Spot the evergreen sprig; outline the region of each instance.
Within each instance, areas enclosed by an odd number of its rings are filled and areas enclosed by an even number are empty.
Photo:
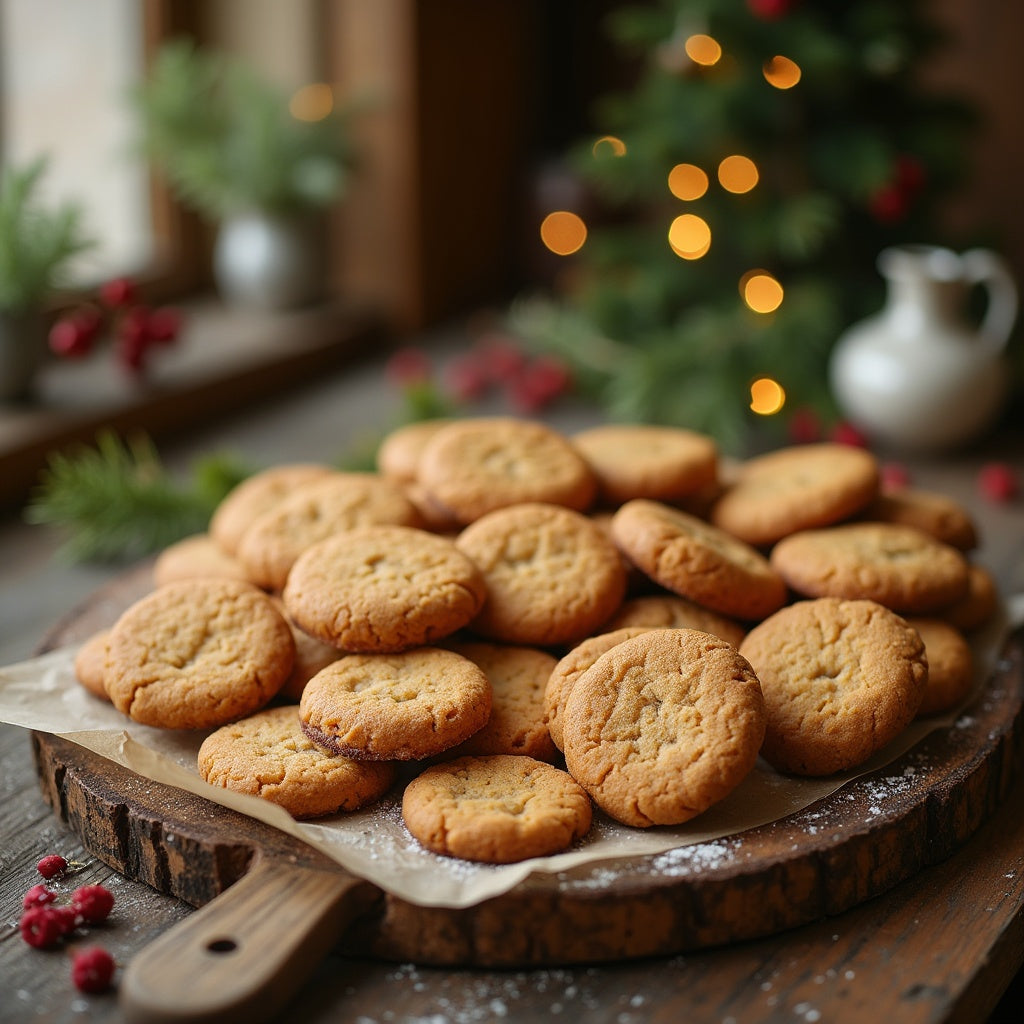
[[[215,507],[228,491],[250,472],[236,460],[223,456],[208,456],[196,463],[189,484],[179,483],[168,474],[151,440],[142,434],[125,441],[109,430],[98,435],[95,447],[84,446],[74,452],[52,454],[24,514],[27,522],[55,526],[67,535],[57,554],[70,561],[129,561],[153,553],[186,536],[205,530]]]

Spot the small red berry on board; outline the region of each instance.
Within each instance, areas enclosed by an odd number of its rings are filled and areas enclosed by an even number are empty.
[[[97,924],[105,920],[109,916],[114,904],[113,894],[105,887],[101,885],[89,885],[80,887],[73,892],[70,902],[71,908],[75,912],[77,919],[86,924]]]
[[[73,955],[71,973],[73,983],[80,992],[91,994],[98,994],[107,991],[111,986],[116,966],[112,956],[105,950],[99,947],[87,947],[75,951]]]
[[[19,921],[19,929],[24,941],[35,948],[48,949],[56,947],[74,927],[74,919],[64,912],[65,908],[48,905],[38,905],[25,910]]]
[[[58,854],[51,854],[45,856],[38,861],[36,866],[38,871],[44,878],[49,879],[62,876],[69,868],[69,863],[65,858]]]
[[[137,296],[137,287],[134,281],[126,277],[119,277],[104,283],[99,290],[100,299],[107,306],[111,308],[119,308],[127,306],[134,302]]]
[[[51,350],[57,355],[68,358],[82,357],[92,352],[101,324],[101,318],[97,310],[86,308],[57,320],[50,329],[48,339]]]
[[[23,909],[27,910],[33,907],[50,904],[56,900],[57,894],[42,883],[38,883],[30,888],[25,894],[23,900]]]

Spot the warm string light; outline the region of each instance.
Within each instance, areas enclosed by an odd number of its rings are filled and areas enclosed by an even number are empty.
[[[709,183],[708,175],[698,166],[687,163],[680,163],[673,167],[668,176],[668,186],[671,193],[676,197],[685,201],[690,201],[698,199],[706,193]]]
[[[540,234],[542,242],[549,250],[557,255],[566,256],[577,252],[585,243],[587,236],[587,226],[580,216],[570,211],[560,210],[549,213],[543,220],[540,227]]]
[[[739,283],[739,289],[743,300],[750,309],[756,313],[767,314],[775,311],[782,303],[784,296],[784,290],[778,280],[765,270],[757,269],[749,271],[743,275]]]
[[[784,406],[786,399],[785,391],[779,383],[773,379],[765,377],[753,381],[750,386],[750,409],[758,415],[769,416],[778,413]]]
[[[778,89],[784,90],[794,87],[800,80],[802,73],[798,64],[792,60],[782,55],[776,55],[765,62],[762,69],[764,77],[769,84]]]
[[[697,33],[690,36],[686,39],[684,46],[686,53],[694,63],[704,66],[713,66],[722,58],[722,49],[719,43],[709,35]]]
[[[711,242],[711,229],[705,220],[695,214],[683,214],[675,218],[670,226],[668,233],[669,244],[675,254],[681,258],[688,260],[695,260],[704,256],[709,250]]]
[[[289,101],[289,111],[295,119],[307,122],[314,122],[322,120],[329,116],[334,108],[334,93],[332,87],[326,83],[310,83],[300,88],[293,93]]]
[[[620,157],[626,154],[627,148],[623,140],[617,137],[609,135],[605,135],[597,139],[592,146],[592,155],[596,158],[600,158],[608,156],[615,157]]]
[[[757,184],[759,180],[759,174],[756,164],[748,157],[738,154],[734,154],[724,158],[720,163],[718,169],[718,181],[724,189],[735,194],[741,194],[751,191]]]

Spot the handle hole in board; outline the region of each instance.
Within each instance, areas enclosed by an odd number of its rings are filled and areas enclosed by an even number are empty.
[[[215,939],[208,943],[206,947],[209,952],[219,954],[232,952],[237,949],[237,942],[229,938]]]

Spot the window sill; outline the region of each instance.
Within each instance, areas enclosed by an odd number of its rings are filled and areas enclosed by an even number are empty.
[[[0,509],[9,511],[24,502],[51,452],[74,444],[93,442],[98,431],[108,427],[120,433],[143,430],[156,441],[195,427],[341,367],[379,346],[387,333],[382,319],[371,311],[338,302],[287,313],[270,313],[229,308],[211,298],[178,305],[185,319],[181,335],[174,347],[156,352],[144,380],[129,379],[106,345],[84,361],[51,361],[40,374],[33,402],[0,405]]]

